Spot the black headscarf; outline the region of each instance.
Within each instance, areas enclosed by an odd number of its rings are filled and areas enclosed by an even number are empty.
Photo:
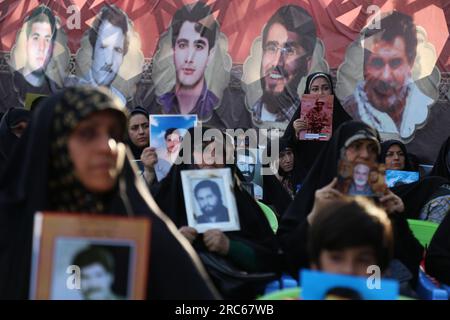
[[[127,137],[126,142],[127,144],[130,148],[132,152],[134,159],[138,160],[139,159],[141,158],[141,155],[145,147],[139,147],[134,144],[129,137]],[[149,119],[149,115],[148,111],[144,108],[140,106],[136,106],[133,110],[132,109],[129,116],[129,120],[133,116],[137,114],[141,114],[145,116],[148,120]]]
[[[293,125],[294,121],[300,118],[301,110],[301,103],[298,109],[297,109],[285,131],[283,137],[289,140],[294,144],[295,162],[294,170],[295,184],[301,184],[304,179],[312,167],[320,152],[328,142],[321,141],[301,141],[297,139]],[[313,80],[322,77],[326,78],[330,86],[331,91],[334,96],[333,106],[332,133],[334,135],[338,127],[343,123],[352,119],[343,108],[334,92],[332,79],[330,75],[322,72],[317,72],[310,74],[307,78],[304,94],[310,94],[310,87]]]
[[[450,136],[442,145],[439,152],[438,156],[435,162],[432,170],[429,175],[432,176],[440,176],[447,179],[448,180],[450,180],[450,170],[448,162],[449,163],[450,159],[447,158],[450,148]]]
[[[11,130],[14,126],[23,121],[29,122],[30,118],[30,113],[28,110],[21,108],[10,108],[4,115],[1,119],[0,124],[0,172],[3,167],[6,160],[10,154],[13,148],[19,139]]]
[[[406,171],[413,171],[413,169],[411,161],[407,152],[406,146],[400,141],[396,140],[387,140],[382,143],[381,146],[380,163],[385,163],[386,157],[386,155],[390,147],[394,145],[398,145],[401,149],[404,154],[405,158],[405,165],[403,170]]]
[[[51,211],[59,209],[76,212],[82,210],[87,213],[94,212],[106,214],[146,216],[150,218],[152,223],[150,257],[150,269],[148,277],[148,299],[156,299],[215,298],[215,292],[198,258],[189,245],[176,230],[172,223],[157,206],[143,183],[136,175],[136,167],[129,161],[129,153],[126,157],[115,188],[106,195],[100,196],[89,193],[76,179],[72,179],[72,172],[65,172],[73,167],[65,143],[70,132],[79,123],[94,112],[102,110],[113,110],[121,120],[123,133],[126,129],[126,116],[109,96],[104,92],[90,88],[73,87],[65,90],[46,100],[34,116],[33,120],[8,161],[5,173],[0,180],[0,297],[11,299],[27,299],[29,290],[32,238],[34,213],[38,211]],[[65,153],[52,158],[59,151]],[[65,203],[73,200],[76,204]]]

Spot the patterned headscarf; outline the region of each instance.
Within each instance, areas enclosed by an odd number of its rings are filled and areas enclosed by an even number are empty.
[[[124,139],[126,130],[126,116],[116,101],[112,97],[102,90],[85,87],[73,87],[65,90],[60,100],[55,107],[50,136],[51,144],[49,158],[49,195],[50,205],[53,210],[76,212],[84,212],[97,213],[104,212],[105,208],[104,202],[108,199],[108,194],[94,194],[86,189],[75,176],[74,167],[67,147],[69,138],[71,134],[81,121],[89,117],[92,113],[105,110],[115,110],[120,121]]]

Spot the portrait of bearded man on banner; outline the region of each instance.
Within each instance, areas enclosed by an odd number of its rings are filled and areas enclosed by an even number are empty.
[[[76,58],[77,75],[68,77],[65,81],[65,86],[86,85],[97,87],[106,87],[114,97],[115,95],[124,107],[128,100],[132,98],[136,89],[136,84],[142,72],[144,63],[144,57],[141,51],[139,35],[134,31],[132,21],[129,20],[125,12],[113,5],[105,5],[100,11],[93,23],[90,29],[87,30],[82,40],[81,47],[77,53]]]
[[[224,91],[229,85],[232,62],[231,58],[227,52],[228,42],[224,34],[220,32],[219,25],[214,16],[211,7],[200,1],[180,7],[174,14],[168,30],[160,36],[158,51],[155,55],[153,62],[152,78],[155,86],[155,99],[150,108],[150,114],[186,114],[197,115],[199,121],[221,127],[216,110],[220,107]]]
[[[433,45],[427,42],[427,36],[424,29],[416,25],[411,17],[398,11],[381,16],[379,28],[367,27],[361,31],[361,37],[347,51],[345,61],[338,71],[338,79],[336,87],[336,92],[342,103],[345,110],[356,120],[362,121],[377,129],[381,134],[383,138],[396,138],[407,142],[413,139],[414,132],[425,125],[431,106],[438,97],[438,86],[440,79],[440,74],[435,65],[437,58]],[[363,58],[362,63],[357,62]]]
[[[9,62],[11,69],[11,74],[8,74],[6,79],[2,74],[0,96],[0,111],[4,112],[11,107],[25,107],[25,103],[27,94],[42,95],[49,95],[57,91],[62,87],[62,83],[65,76],[70,57],[70,52],[67,46],[67,37],[63,29],[60,25],[60,21],[53,13],[50,8],[44,5],[40,5],[32,10],[26,17],[22,26],[18,31],[16,36],[16,40],[11,50],[11,58]]]
[[[301,94],[305,85],[303,80],[311,71],[328,71],[328,65],[324,59],[324,44],[317,38],[314,20],[306,10],[296,5],[288,5],[278,9],[271,17],[263,28],[261,37],[256,38],[252,45],[251,54],[247,59],[244,65],[243,78],[245,84],[247,107],[252,116],[253,126],[263,128],[276,128],[284,130],[300,103]]]

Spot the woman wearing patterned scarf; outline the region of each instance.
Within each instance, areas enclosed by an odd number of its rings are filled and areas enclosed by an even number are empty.
[[[126,116],[115,101],[105,91],[89,88],[76,87],[67,89],[48,99],[37,111],[28,129],[17,146],[0,181],[0,299],[28,299],[34,212],[40,211],[60,211],[76,213],[91,213],[149,217],[152,222],[150,258],[150,268],[147,295],[148,299],[208,299],[215,298],[216,294],[198,258],[170,221],[157,206],[141,180],[136,177],[136,169],[129,160],[131,155],[123,143],[126,131]]]

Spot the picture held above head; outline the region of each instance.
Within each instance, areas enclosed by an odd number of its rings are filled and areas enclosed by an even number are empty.
[[[381,143],[381,149],[380,162],[386,164],[386,170],[396,170],[413,171],[413,169],[407,152],[406,147],[403,143],[397,140],[389,140]]]
[[[293,144],[295,157],[294,175],[296,184],[300,184],[309,172],[325,144],[323,141],[309,141],[299,140],[299,132],[308,128],[306,122],[300,119],[302,107],[301,103],[290,120],[283,137],[288,140]],[[334,93],[331,76],[322,72],[317,72],[308,75],[304,94],[334,95],[333,100],[332,129],[332,135],[342,123],[352,119],[343,108]]]
[[[215,298],[215,294],[198,259],[155,203],[135,171],[124,143],[127,125],[127,118],[118,101],[104,90],[87,87],[71,87],[45,100],[44,105],[33,115],[33,119],[18,144],[0,180],[0,235],[0,297],[12,299],[28,299],[32,246],[33,220],[36,212],[54,212],[80,214],[86,213],[104,215],[143,216],[151,219],[150,266],[147,286],[147,299]],[[186,287],[175,289],[181,281],[186,282]]]

